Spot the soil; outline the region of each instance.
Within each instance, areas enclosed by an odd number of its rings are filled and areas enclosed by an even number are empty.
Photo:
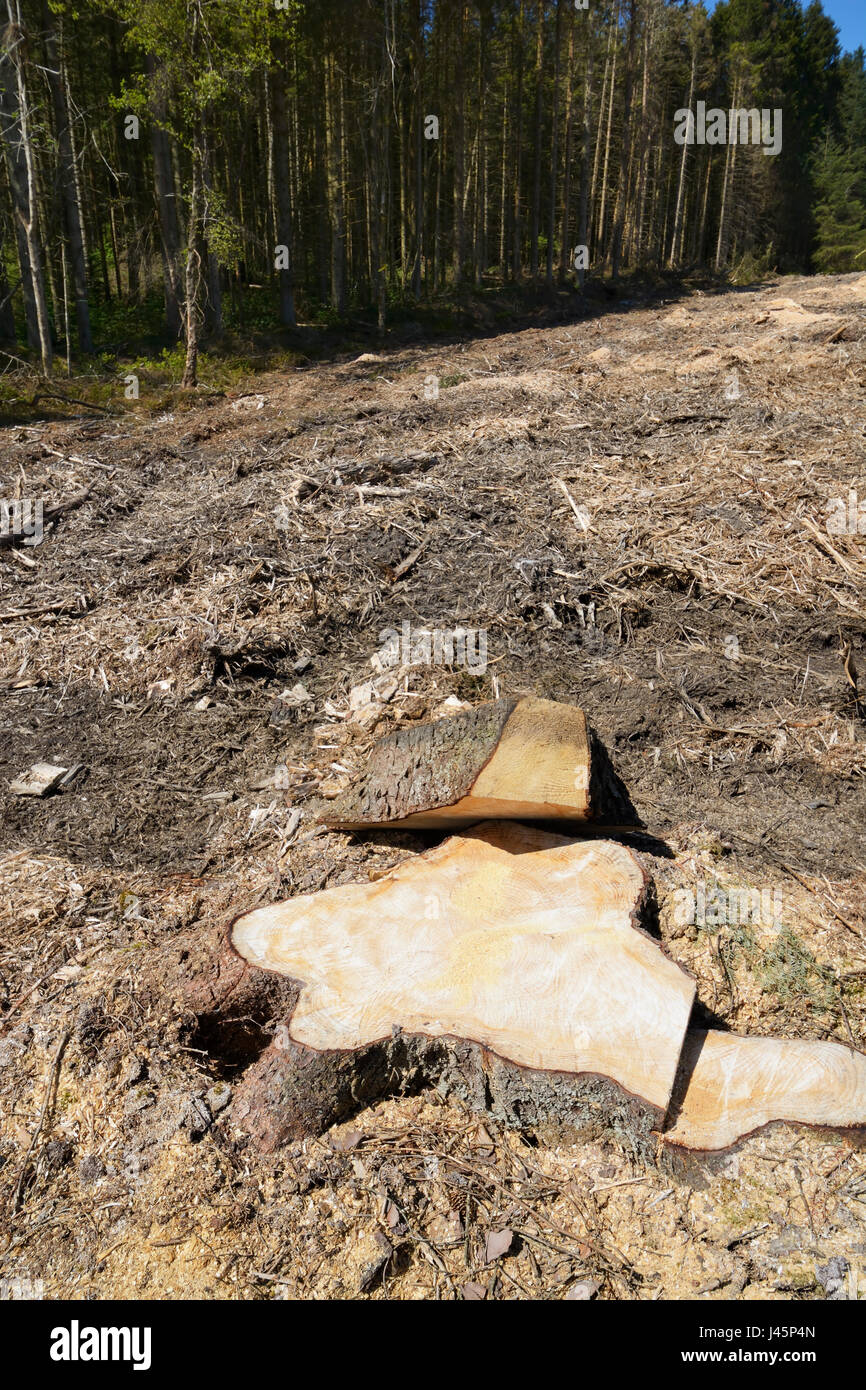
[[[200,394],[158,417],[142,401],[120,416],[0,428],[0,482],[6,495],[58,504],[91,487],[87,499],[47,523],[41,544],[0,549],[0,1203],[0,1280],[41,1279],[48,1297],[132,1297],[560,1297],[589,1280],[597,1297],[824,1298],[828,1259],[845,1261],[848,1296],[866,1295],[866,1165],[856,1137],[773,1126],[720,1159],[652,1163],[608,1137],[506,1132],[429,1091],[382,1100],[321,1138],[260,1155],[225,1118],[215,1084],[228,1092],[273,1036],[271,1011],[229,1020],[190,1004],[189,979],[219,948],[228,919],[254,905],[373,875],[434,841],[430,834],[380,831],[364,836],[325,831],[315,813],[349,786],[375,737],[440,711],[528,693],[584,708],[630,797],[645,833],[628,837],[655,881],[661,940],[697,980],[696,1022],[746,1032],[833,1039],[866,1050],[866,928],[864,667],[866,486],[866,276],[836,276],[621,301],[567,320],[455,343],[387,345],[375,353],[258,378],[248,395]],[[486,667],[370,662],[403,626],[486,633]],[[11,794],[9,783],[37,761],[80,770],[44,799]],[[683,921],[684,894],[724,892],[726,921]],[[751,889],[775,904],[772,919],[746,920],[730,906]],[[509,1251],[488,1260],[490,1232],[512,1231]],[[827,526],[843,498],[848,530]]]

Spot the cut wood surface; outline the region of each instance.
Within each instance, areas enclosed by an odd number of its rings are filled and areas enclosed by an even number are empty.
[[[689,1032],[683,1054],[683,1076],[687,1078],[684,1094],[678,1101],[675,1121],[665,1134],[665,1141],[692,1149],[715,1150],[726,1148],[757,1129],[777,1120],[838,1128],[866,1127],[866,1055],[832,1042],[735,1036],[721,1031]]]
[[[429,724],[400,728],[383,739],[373,748],[364,777],[322,815],[327,824],[349,829],[387,823],[430,829],[454,828],[484,819],[564,819],[581,822],[598,813],[602,804],[621,815],[624,803],[616,803],[613,779],[602,751],[588,729],[584,713],[576,707],[528,696],[522,699],[502,699]]]
[[[567,1079],[587,1076],[619,1088],[637,1101],[648,1131],[667,1111],[694,994],[693,982],[638,925],[645,904],[646,876],[632,851],[603,839],[579,842],[522,825],[494,821],[405,862],[377,882],[338,887],[244,914],[230,933],[235,950],[252,965],[300,982],[283,1049],[325,1054],[336,1067],[370,1071],[363,1052],[373,1043],[417,1036],[457,1047],[470,1043],[522,1074],[523,1104],[539,1073],[559,1073],[548,1100],[530,1105],[533,1119],[567,1118],[575,1094]],[[294,1096],[293,1130],[303,1132],[305,1126]],[[288,1076],[275,1089],[285,1097]],[[417,1049],[404,1059],[418,1064]]]

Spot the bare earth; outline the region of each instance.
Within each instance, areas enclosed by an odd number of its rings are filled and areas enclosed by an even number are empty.
[[[866,528],[866,276],[837,276],[634,302],[580,320],[447,345],[415,345],[256,380],[254,395],[198,398],[190,408],[0,430],[0,481],[6,496],[63,502],[91,486],[89,497],[48,525],[42,545],[0,550],[0,1280],[41,1279],[48,1298],[562,1297],[764,1299],[866,1297],[866,1155],[857,1136],[772,1125],[722,1157],[648,1163],[599,1132],[573,1137],[503,1131],[430,1092],[395,1095],[307,1144],[261,1156],[221,1117],[230,1089],[271,1036],[256,1018],[231,1028],[190,1008],[185,985],[237,912],[322,887],[361,881],[434,842],[430,834],[380,831],[366,837],[324,830],[314,812],[348,785],[375,736],[451,705],[525,693],[581,705],[599,732],[649,834],[629,841],[655,880],[661,941],[697,981],[696,1025],[866,1046],[866,742],[864,661]],[[487,668],[370,666],[385,628],[486,629]],[[683,921],[685,891],[720,889],[736,904],[738,890],[764,890],[762,920]],[[8,784],[37,761],[82,769],[45,800],[11,794]],[[831,499],[843,499],[854,528],[827,529]]]

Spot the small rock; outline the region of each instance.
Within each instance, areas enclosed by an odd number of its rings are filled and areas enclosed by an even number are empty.
[[[141,1080],[145,1073],[145,1067],[140,1058],[132,1055],[126,1057],[122,1065],[118,1079],[119,1084],[125,1087],[130,1086]]]
[[[590,1301],[598,1291],[599,1287],[598,1281],[590,1280],[585,1280],[577,1283],[571,1286],[565,1296],[565,1301]]]
[[[474,1282],[468,1282],[463,1285],[462,1291],[464,1300],[469,1301],[484,1301],[487,1297],[487,1289],[481,1284]]]
[[[389,1227],[395,1234],[400,1235],[405,1234],[407,1227],[405,1222],[402,1217],[398,1207],[392,1202],[388,1202],[385,1214],[385,1218]]]
[[[359,1292],[369,1292],[381,1278],[385,1271],[394,1253],[392,1245],[381,1231],[375,1231],[373,1239],[378,1249],[373,1259],[362,1269],[359,1279]]]
[[[428,1227],[429,1236],[434,1243],[446,1245],[458,1242],[463,1238],[464,1232],[461,1218],[457,1212],[452,1211],[445,1215],[437,1214],[431,1221]]]
[[[42,1153],[42,1163],[48,1172],[57,1172],[71,1161],[73,1150],[73,1146],[68,1140],[54,1139],[47,1143]]]
[[[203,1097],[198,1096],[191,1096],[184,1110],[181,1125],[189,1130],[191,1136],[195,1137],[204,1134],[212,1124],[212,1116],[209,1108]]]
[[[81,1160],[78,1170],[78,1177],[82,1185],[89,1185],[98,1181],[105,1173],[105,1167],[102,1161],[95,1155],[87,1155]]]
[[[849,1268],[848,1261],[842,1256],[832,1256],[825,1266],[816,1266],[816,1275],[819,1282],[824,1289],[828,1300],[837,1301],[847,1299],[847,1276]]]
[[[360,1143],[363,1136],[361,1132],[356,1129],[349,1129],[339,1134],[332,1137],[332,1146],[338,1152],[348,1152],[355,1148]]]
[[[435,720],[442,718],[447,718],[472,708],[471,704],[467,701],[462,700],[453,693],[431,711],[431,718]]]
[[[153,683],[147,688],[146,697],[149,700],[158,694],[166,694],[170,693],[175,683],[175,677],[171,677],[159,680]]]
[[[128,1095],[123,1107],[124,1114],[128,1116],[139,1112],[155,1104],[155,1093],[146,1086],[136,1086]]]
[[[277,698],[285,705],[291,708],[299,708],[307,704],[313,703],[313,697],[307,690],[302,683],[298,682],[292,688],[282,691]]]
[[[498,1232],[490,1232],[487,1237],[485,1248],[485,1262],[490,1263],[500,1258],[510,1250],[513,1240],[513,1233],[509,1228]]]
[[[231,1099],[232,1089],[228,1082],[220,1081],[213,1086],[205,1093],[205,1100],[212,1114],[216,1115],[226,1107]]]

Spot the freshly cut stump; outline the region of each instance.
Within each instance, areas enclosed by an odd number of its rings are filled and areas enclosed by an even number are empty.
[[[237,1096],[233,1115],[267,1146],[321,1130],[370,1101],[408,1085],[430,1082],[509,1123],[535,1125],[549,1121],[573,1129],[613,1129],[636,1140],[661,1123],[667,1111],[694,995],[694,983],[639,926],[646,903],[647,879],[635,855],[621,845],[603,840],[578,842],[522,825],[496,821],[451,838],[372,883],[339,887],[249,912],[237,919],[230,934],[233,947],[253,968],[287,977],[297,986],[296,1002],[274,1042],[248,1072]]]
[[[585,821],[602,813],[618,819],[629,812],[628,802],[618,786],[603,750],[588,728],[584,712],[570,705],[533,698],[499,700],[433,723],[397,729],[373,747],[365,777],[323,813],[324,823],[347,830],[392,823],[421,829],[450,829],[489,818]]]
[[[721,1150],[775,1120],[836,1128],[866,1127],[866,1055],[837,1043],[736,1036],[719,1031],[694,1032],[688,1034],[683,1054],[682,1080],[672,1113],[677,1117],[664,1136],[667,1142],[694,1150]]]

